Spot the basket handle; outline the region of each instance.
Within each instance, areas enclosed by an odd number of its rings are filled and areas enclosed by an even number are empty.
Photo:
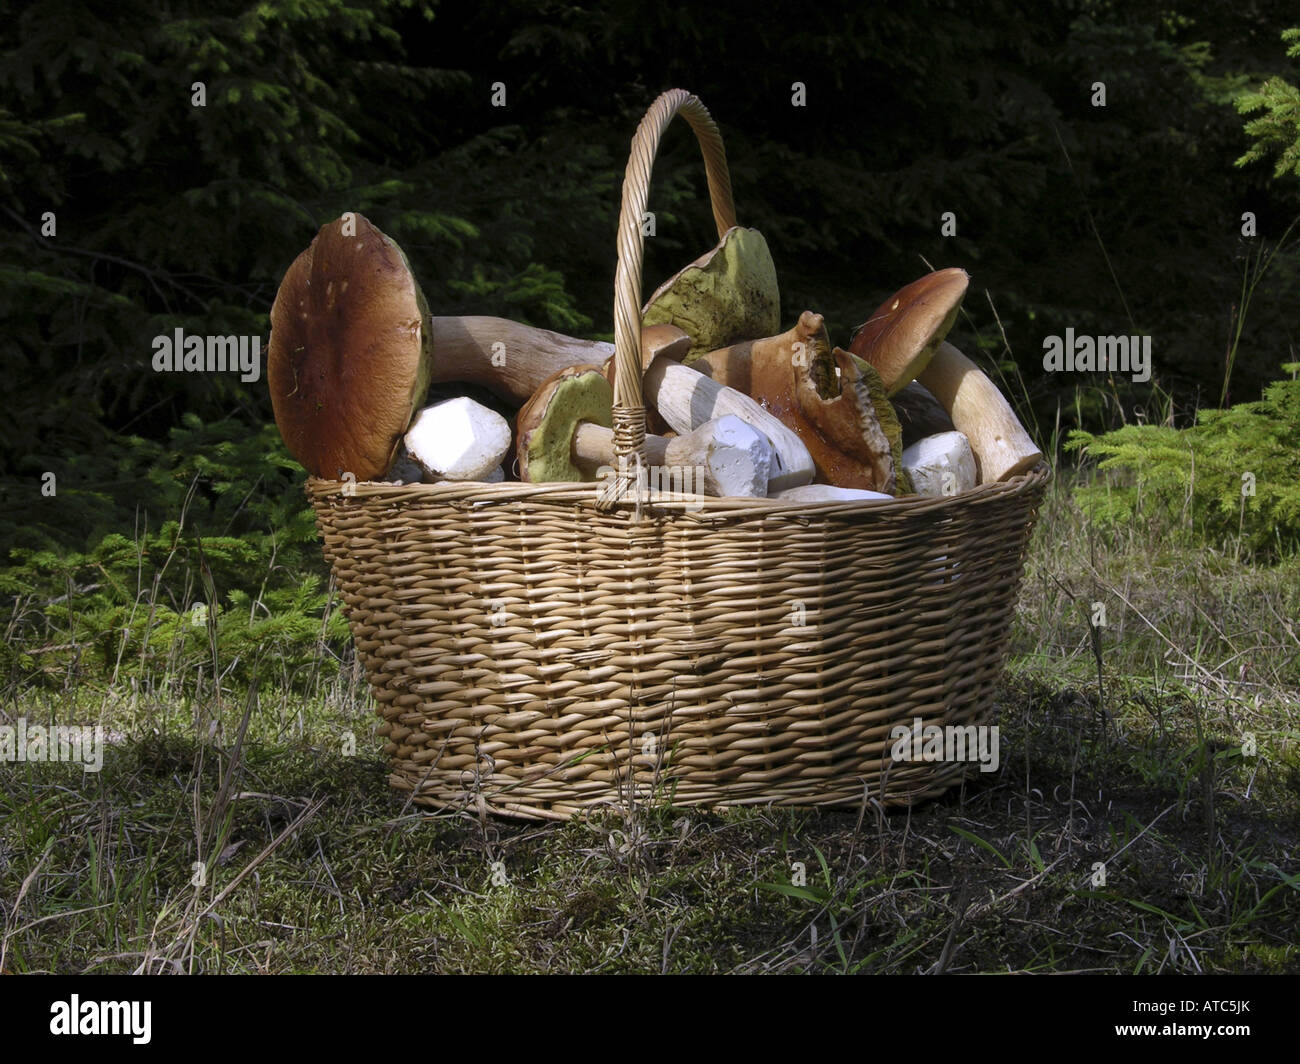
[[[632,469],[644,464],[645,415],[641,342],[641,300],[644,247],[643,216],[647,204],[651,169],[664,131],[674,116],[680,114],[695,132],[704,159],[712,208],[719,239],[736,223],[729,173],[721,136],[709,112],[696,96],[682,89],[671,89],[660,95],[645,114],[633,138],[623,186],[618,235],[618,260],[615,281],[615,368],[613,392],[613,426],[616,458],[627,458]]]

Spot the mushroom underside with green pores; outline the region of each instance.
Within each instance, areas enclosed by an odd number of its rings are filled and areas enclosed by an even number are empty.
[[[690,335],[692,343],[682,362],[689,365],[707,352],[752,338],[771,335],[779,328],[779,290],[775,267],[765,239],[757,230],[738,227],[729,228],[715,247],[660,285],[645,303],[642,314],[643,325],[667,324],[677,326]]]
[[[517,453],[520,479],[527,482],[578,482],[590,479],[573,458],[572,443],[580,425],[586,423],[610,428],[612,424],[612,389],[601,368],[595,365],[578,365],[564,370],[548,379],[519,412],[517,420]]]

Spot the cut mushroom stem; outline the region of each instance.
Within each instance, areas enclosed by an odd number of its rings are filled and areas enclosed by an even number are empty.
[[[468,398],[460,397],[425,407],[417,414],[405,436],[406,453],[423,471],[425,480],[481,481],[491,480],[511,446],[511,427],[501,415]]]
[[[675,432],[684,435],[708,421],[726,414],[734,414],[770,440],[773,452],[769,491],[777,491],[811,482],[815,474],[813,460],[806,446],[794,432],[747,395],[732,388],[726,387],[695,370],[665,358],[656,358],[645,372],[644,394]]]
[[[819,483],[800,486],[775,493],[770,497],[783,501],[813,502],[836,501],[859,501],[892,500],[895,496],[866,489],[848,488]]]
[[[950,431],[924,438],[908,447],[902,452],[902,465],[908,474],[916,494],[935,497],[951,496],[973,489],[978,482],[975,459],[967,438],[960,432]]]
[[[1042,453],[1020,423],[1010,405],[996,386],[973,362],[947,341],[940,344],[932,359],[918,378],[919,382],[935,396],[950,416],[956,429],[967,437],[978,466],[980,484],[1004,480],[1028,471],[1042,459]]]
[[[670,438],[648,434],[644,440],[647,464],[663,471],[660,479],[689,491],[715,496],[765,497],[768,492],[773,450],[768,438],[735,415],[725,415],[706,422],[688,433]],[[613,430],[590,423],[579,425],[573,441],[573,459],[582,468],[593,471],[602,466],[615,466],[616,460]]]

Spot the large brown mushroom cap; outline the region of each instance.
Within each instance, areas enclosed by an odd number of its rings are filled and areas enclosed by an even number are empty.
[[[287,270],[272,307],[267,374],[276,421],[290,453],[314,476],[337,480],[350,472],[361,481],[378,478],[391,466],[400,442],[429,382],[427,306],[402,249],[360,214],[327,223]]]
[[[958,267],[931,272],[901,289],[883,303],[855,333],[849,351],[870,363],[882,379],[889,396],[893,396],[923,371],[954,323],[969,282],[968,274]]]

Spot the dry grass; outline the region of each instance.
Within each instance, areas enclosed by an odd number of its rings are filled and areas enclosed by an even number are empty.
[[[102,724],[122,734],[98,775],[67,766],[8,765],[0,769],[0,967],[22,972],[683,972],[1300,971],[1300,752],[1296,744],[1300,683],[1300,568],[1254,569],[1218,554],[1163,551],[1157,529],[1133,529],[1121,541],[1097,542],[1059,484],[1036,535],[1002,699],[1002,771],[912,810],[735,811],[721,815],[659,808],[615,811],[568,825],[532,825],[413,810],[388,786],[365,697],[346,678],[310,704],[230,689],[197,705],[156,702],[114,689],[52,700],[31,690],[14,694],[6,716]],[[341,754],[339,735],[354,730],[358,755]],[[1093,627],[1093,602],[1106,605],[1106,625]]]

